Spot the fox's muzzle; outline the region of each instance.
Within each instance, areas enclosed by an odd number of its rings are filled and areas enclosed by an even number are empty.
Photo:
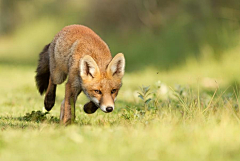
[[[103,112],[108,113],[112,112],[114,109],[114,102],[108,101],[110,102],[105,101],[104,103],[108,105],[104,105],[103,102],[98,101],[96,98],[92,97],[90,102],[89,102],[84,105],[84,112],[88,114],[90,114],[94,113],[99,107]]]
[[[108,113],[112,112],[114,110],[114,106],[108,106],[100,105],[100,108],[103,112]]]

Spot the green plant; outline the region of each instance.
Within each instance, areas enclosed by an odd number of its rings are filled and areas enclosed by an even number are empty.
[[[140,92],[138,92],[139,95],[138,96],[143,102],[143,106],[146,112],[148,110],[149,104],[152,99],[150,96],[152,93],[150,91],[150,86],[143,86],[141,87],[140,88]]]
[[[38,110],[39,111],[33,111],[30,113],[26,113],[24,117],[23,116],[23,120],[27,121],[42,122],[46,120],[47,120],[46,114],[47,116],[48,112],[44,112],[43,114],[43,112]]]

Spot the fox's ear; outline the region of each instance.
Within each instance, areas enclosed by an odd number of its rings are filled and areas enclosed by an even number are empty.
[[[98,66],[97,64],[91,56],[87,55],[85,55],[80,61],[80,66],[79,64],[80,70],[80,75],[83,80],[90,79],[91,79],[99,75],[100,75],[100,71]]]
[[[118,53],[111,61],[108,66],[107,69],[108,76],[109,75],[115,77],[117,77],[121,79],[123,77],[125,69],[125,59],[123,54],[122,53]]]

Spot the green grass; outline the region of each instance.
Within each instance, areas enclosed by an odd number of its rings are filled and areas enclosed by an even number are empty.
[[[227,52],[220,62],[214,61],[208,57],[199,62],[190,58],[186,65],[166,72],[151,68],[126,74],[123,81],[123,87],[120,92],[114,112],[107,115],[99,110],[94,114],[88,115],[84,113],[82,107],[88,101],[83,94],[78,98],[76,112],[76,120],[73,125],[66,127],[59,125],[60,104],[64,96],[64,85],[58,86],[56,104],[52,111],[45,115],[43,109],[43,97],[38,94],[34,81],[35,67],[29,66],[0,65],[0,131],[0,160],[81,160],[177,160],[240,160],[240,130],[239,93],[239,84],[240,80],[239,71],[239,48]],[[150,86],[149,96],[144,95],[144,100],[138,97],[139,87],[143,85]],[[31,111],[43,111],[35,114]],[[150,97],[151,101],[144,103]]]

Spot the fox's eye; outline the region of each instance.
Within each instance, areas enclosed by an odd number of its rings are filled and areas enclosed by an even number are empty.
[[[94,90],[97,94],[101,94],[103,93],[99,90]]]
[[[115,89],[114,88],[111,92],[111,94],[113,94],[118,90]]]

